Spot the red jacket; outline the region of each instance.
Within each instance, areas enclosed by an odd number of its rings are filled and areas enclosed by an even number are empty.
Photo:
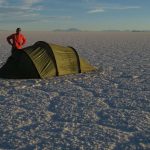
[[[22,49],[22,46],[26,43],[26,39],[21,33],[17,34],[15,33],[7,37],[7,40],[10,45],[13,45],[11,46],[17,49]]]

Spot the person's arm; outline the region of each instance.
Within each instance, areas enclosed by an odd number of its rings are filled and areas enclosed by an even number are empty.
[[[26,44],[26,39],[23,35],[22,37],[22,41],[23,39],[22,45]]]
[[[11,46],[12,44],[11,39],[12,41],[12,35],[11,35],[7,37],[7,41]]]

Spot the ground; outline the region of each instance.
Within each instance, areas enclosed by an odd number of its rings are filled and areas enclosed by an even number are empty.
[[[28,46],[39,40],[65,45],[72,46],[77,49],[78,53],[87,59],[93,65],[97,67],[96,71],[82,74],[61,76],[43,80],[39,79],[21,80],[14,80],[0,79],[0,135],[0,149],[25,149],[29,150],[36,149],[43,149],[48,150],[52,149],[85,150],[119,150],[123,149],[130,150],[146,150],[150,149],[150,62],[150,32],[77,32],[73,33],[57,32],[26,32],[25,34],[28,40]],[[6,43],[5,38],[10,32],[1,31],[0,60],[2,66],[10,54],[10,48]]]

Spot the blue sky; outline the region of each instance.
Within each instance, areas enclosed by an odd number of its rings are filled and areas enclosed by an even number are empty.
[[[49,30],[60,29],[77,28],[83,30],[90,30],[94,31],[107,30],[134,30],[132,29],[141,30],[150,30],[150,16],[149,18],[150,10],[149,8],[150,4],[150,0],[125,0],[127,1],[119,0],[0,0],[0,29],[8,30],[12,30],[19,26],[26,30]]]

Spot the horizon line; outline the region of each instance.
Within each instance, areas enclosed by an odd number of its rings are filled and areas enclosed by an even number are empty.
[[[132,32],[144,32],[148,31],[146,32],[150,31],[150,29],[122,29],[124,30],[116,29],[111,29],[97,30],[83,30],[76,28],[70,28],[66,29],[60,29],[46,30],[34,30],[26,29],[22,31],[27,31],[28,33],[28,31],[32,32],[36,31],[34,32],[38,31],[42,31],[45,32],[43,31],[56,32],[109,32],[107,31],[112,32],[116,32],[114,31],[123,32],[127,31]],[[0,31],[14,31],[15,33],[15,29],[11,30],[13,29],[0,29]],[[71,30],[72,29],[74,30]]]

